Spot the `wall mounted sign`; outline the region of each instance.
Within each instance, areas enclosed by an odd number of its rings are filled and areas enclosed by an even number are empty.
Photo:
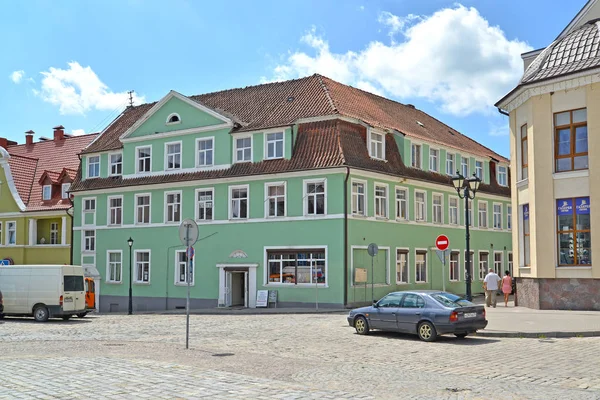
[[[561,200],[557,200],[557,215],[562,216],[568,215],[572,215],[573,211],[573,200],[571,199],[559,199]]]
[[[581,198],[577,198],[576,201],[576,214],[579,215],[586,215],[590,214],[590,198],[588,197],[583,197]]]

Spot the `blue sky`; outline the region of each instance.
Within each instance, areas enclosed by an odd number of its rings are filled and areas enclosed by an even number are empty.
[[[48,1],[4,2],[0,14],[0,36],[3,56],[0,60],[0,135],[23,143],[25,130],[33,129],[37,136],[52,136],[52,126],[63,124],[68,132],[87,133],[102,130],[126,103],[126,91],[135,89],[137,102],[158,100],[172,89],[188,95],[307,75],[316,72],[402,102],[412,104],[504,155],[508,155],[507,120],[493,108],[493,103],[514,86],[523,72],[519,52],[548,45],[584,5],[586,0],[553,2],[526,0],[483,0],[456,2],[439,0],[365,1],[231,1],[227,2],[107,0],[103,1]]]

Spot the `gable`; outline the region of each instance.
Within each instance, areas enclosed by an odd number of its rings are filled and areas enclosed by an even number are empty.
[[[555,40],[561,39],[578,28],[589,21],[594,20],[600,18],[600,2],[597,0],[588,0],[586,4],[582,8],[563,30],[558,36]]]

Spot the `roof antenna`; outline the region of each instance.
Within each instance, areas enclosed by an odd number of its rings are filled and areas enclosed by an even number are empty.
[[[133,107],[133,99],[132,95],[134,92],[134,90],[131,90],[127,92],[129,95],[129,104],[130,102],[129,106],[132,107]]]

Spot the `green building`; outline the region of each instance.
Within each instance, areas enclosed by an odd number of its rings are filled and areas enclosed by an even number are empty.
[[[156,103],[127,108],[81,154],[81,168],[70,190],[74,197],[74,261],[100,271],[98,302],[101,311],[123,311],[127,310],[130,267],[132,272],[134,310],[174,309],[186,305],[186,252],[179,239],[178,228],[183,219],[196,219],[201,239],[195,246],[191,287],[191,307],[240,306],[255,307],[257,290],[277,290],[279,306],[338,307],[364,303],[395,290],[445,287],[449,292],[464,293],[465,230],[464,204],[454,190],[449,176],[459,169],[466,176],[476,173],[484,181],[472,205],[473,290],[477,293],[489,265],[500,271],[512,268],[510,217],[509,161],[418,109],[341,84],[318,74],[300,79],[186,97],[173,91]],[[433,248],[436,236],[443,233],[450,237],[449,265],[444,269]],[[373,260],[366,254],[369,243],[376,243],[380,250]]]

